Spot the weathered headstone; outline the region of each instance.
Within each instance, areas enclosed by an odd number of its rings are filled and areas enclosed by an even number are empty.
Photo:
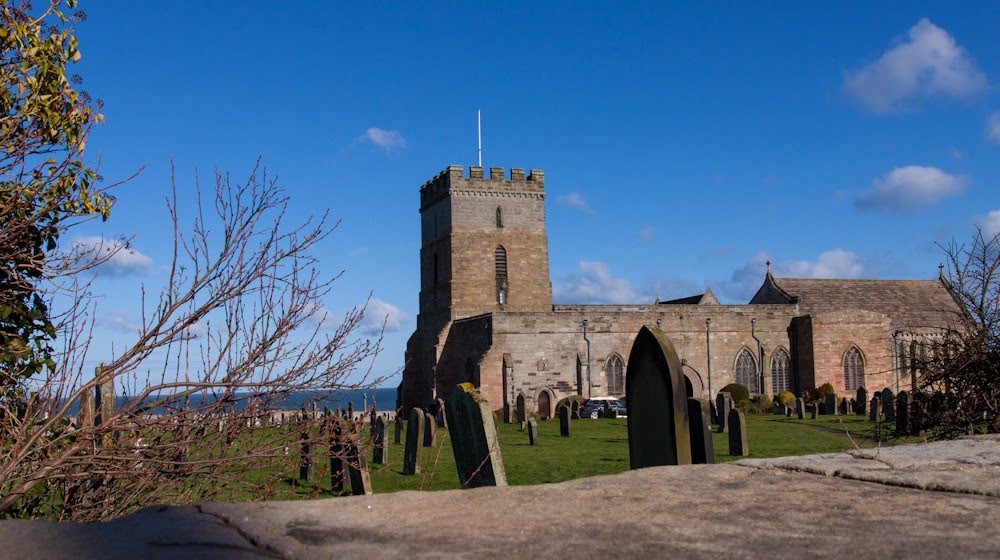
[[[896,415],[895,411],[896,407],[896,401],[895,396],[887,400],[883,400],[883,415],[886,422],[896,422]]]
[[[345,476],[344,464],[344,448],[343,443],[346,436],[345,422],[340,413],[329,417],[329,454],[330,476],[331,488],[336,491],[340,491],[344,489]]]
[[[373,493],[371,483],[369,470],[366,455],[358,441],[356,434],[352,433],[348,438],[346,445],[346,454],[345,461],[351,486],[351,493],[354,495],[368,495]]]
[[[909,435],[910,429],[910,396],[908,392],[904,390],[899,392],[896,398],[896,404],[895,411],[896,415],[895,428],[895,435],[900,436]]]
[[[523,393],[517,395],[515,403],[515,413],[516,421],[522,423],[527,420],[526,409],[526,402]]]
[[[730,411],[727,423],[729,430],[729,456],[745,456],[749,455],[747,440],[746,421],[744,412],[734,409]]]
[[[394,443],[398,444],[402,443],[403,421],[397,411],[394,423]]]
[[[571,403],[571,418],[575,420],[581,419],[580,413],[580,409],[581,403],[574,399]]]
[[[303,407],[300,419],[300,460],[299,479],[305,481],[311,481],[314,473],[313,450],[309,431],[310,423],[307,418],[305,410]]]
[[[857,409],[857,404],[855,398],[851,398],[849,403],[849,407],[848,409],[849,413],[856,413]]]
[[[424,431],[424,435],[422,443],[424,447],[430,447],[434,445],[436,440],[436,434],[437,422],[433,414],[427,413],[425,414]]]
[[[881,419],[881,404],[880,400],[878,396],[872,398],[870,402],[869,415],[869,420],[875,422],[879,422]]]
[[[825,398],[824,412],[829,415],[838,415],[837,398],[836,394],[828,394]]]
[[[372,434],[373,456],[373,464],[387,464],[389,445],[388,447],[387,427],[381,415],[374,420]]]
[[[520,431],[524,431],[526,428],[526,422],[522,420],[521,422],[520,420]]]
[[[798,419],[801,420],[805,418],[805,403],[804,399],[800,397],[796,402],[796,414]]]
[[[435,415],[436,427],[442,428],[447,428],[447,423],[445,411],[445,402],[441,397],[436,400],[436,413]]]
[[[847,397],[844,397],[841,401],[839,410],[841,415],[846,415],[850,413],[849,406],[849,402]]]
[[[348,404],[347,411],[347,418],[350,422],[354,423],[354,407],[353,402],[349,402]]]
[[[791,418],[792,416],[792,411],[791,407],[787,406],[784,406],[785,417],[787,418]]]
[[[632,346],[626,372],[626,401],[629,407],[628,428],[630,468],[634,469],[662,465],[678,465],[691,464],[691,442],[686,391],[680,361],[671,341],[664,331],[643,326],[639,331]]]
[[[864,416],[868,414],[868,406],[869,402],[867,390],[863,387],[858,387],[856,394],[856,414]]]
[[[815,420],[818,416],[820,405],[821,404],[817,401],[812,403],[811,408],[811,419]]]
[[[424,411],[419,408],[413,408],[410,412],[406,433],[406,441],[404,451],[403,475],[416,474],[420,472],[420,467],[424,437],[425,421]]]
[[[505,470],[501,453],[497,429],[489,403],[471,383],[461,383],[453,390],[446,403],[450,438],[461,488],[469,488],[485,486],[507,486]]]
[[[716,411],[718,427],[718,433],[723,433],[727,432],[726,423],[728,419],[728,414],[732,407],[732,403],[730,393],[726,392],[718,392],[716,399]]]
[[[95,375],[98,384],[95,388],[95,404],[96,412],[95,425],[102,425],[109,422],[114,412],[115,399],[114,376],[106,372],[102,366],[98,366],[95,370]],[[113,437],[112,432],[104,432],[101,437],[101,445],[108,445]]]
[[[504,403],[503,408],[503,423],[508,424],[514,422],[514,411],[511,403]]]
[[[691,456],[692,464],[714,464],[714,451],[710,421],[709,404],[707,400],[690,397],[686,400],[688,404],[688,417],[691,447]]]
[[[911,393],[909,407],[909,417],[908,421],[909,429],[909,434],[914,436],[919,435],[924,422],[926,421],[925,416],[927,412],[928,402],[927,395],[923,392],[918,390]]]
[[[536,445],[538,442],[537,426],[537,422],[533,417],[527,421],[527,431],[528,433],[529,445]]]
[[[570,408],[566,405],[559,407],[558,413],[560,424],[560,435],[563,437],[571,437],[571,415]]]
[[[887,401],[895,399],[895,396],[892,391],[892,390],[887,387],[880,392],[880,399],[883,405],[883,409],[884,411],[884,406]]]

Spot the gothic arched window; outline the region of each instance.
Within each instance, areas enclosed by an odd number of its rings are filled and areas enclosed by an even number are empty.
[[[607,359],[605,371],[607,379],[607,391],[609,395],[616,395],[624,393],[624,360],[617,354],[613,354]]]
[[[503,221],[502,210],[500,207],[497,207],[496,212],[496,227],[499,228],[505,227],[503,225]]]
[[[752,353],[747,348],[743,348],[737,356],[735,364],[735,382],[747,388],[751,394],[757,394],[757,365]]]
[[[843,361],[844,369],[845,391],[855,391],[859,388],[864,386],[864,362],[863,357],[860,351],[856,346],[852,346],[845,355]]]
[[[507,276],[507,257],[505,248],[501,245],[498,245],[495,250],[495,267],[497,290],[497,302],[501,305],[507,304],[507,291],[508,287]]]
[[[772,387],[773,394],[776,395],[783,391],[789,391],[793,388],[791,386],[790,363],[790,356],[784,348],[780,348],[772,355],[771,365]]]

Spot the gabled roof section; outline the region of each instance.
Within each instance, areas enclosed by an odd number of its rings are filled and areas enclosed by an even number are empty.
[[[709,288],[704,293],[682,298],[664,301],[655,302],[659,305],[717,305],[720,303]]]
[[[799,312],[804,315],[851,309],[859,309],[882,313],[890,317],[894,328],[945,327],[954,324],[961,311],[945,280],[887,280],[775,278],[768,274],[763,284],[750,303],[797,303]]]

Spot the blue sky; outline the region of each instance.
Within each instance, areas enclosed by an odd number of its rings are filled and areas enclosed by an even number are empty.
[[[336,316],[373,293],[379,315],[390,315],[390,329],[376,371],[390,374],[402,365],[403,348],[417,315],[419,229],[418,186],[450,164],[472,165],[476,159],[476,108],[483,110],[484,165],[545,169],[551,270],[557,302],[582,303],[648,301],[690,295],[710,286],[725,302],[744,302],[759,285],[767,258],[780,276],[932,278],[942,257],[935,243],[970,237],[975,224],[1000,229],[1000,94],[999,4],[753,3],[750,7],[723,3],[688,6],[538,3],[509,6],[443,3],[278,3],[82,2],[89,19],[78,28],[83,59],[74,70],[85,78],[84,88],[103,100],[107,122],[95,131],[88,150],[107,179],[118,179],[145,164],[140,176],[119,189],[113,219],[73,231],[76,242],[131,235],[134,251],[105,266],[95,284],[102,317],[90,359],[96,362],[128,338],[138,317],[138,286],[162,283],[169,256],[169,222],[163,207],[173,158],[183,195],[198,170],[204,180],[217,168],[244,177],[259,156],[291,194],[293,218],[327,210],[343,224],[319,250],[324,273],[345,272],[325,304]]]

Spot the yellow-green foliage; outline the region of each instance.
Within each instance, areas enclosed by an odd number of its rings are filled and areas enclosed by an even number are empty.
[[[786,406],[790,406],[794,405],[796,401],[796,397],[792,392],[788,391],[781,391],[777,397],[781,404]]]

